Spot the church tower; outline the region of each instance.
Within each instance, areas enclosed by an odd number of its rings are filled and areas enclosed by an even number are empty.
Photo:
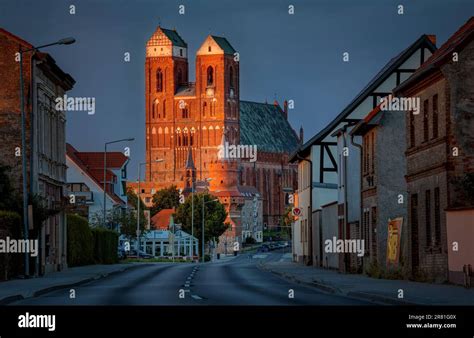
[[[218,161],[217,155],[218,147],[223,141],[232,144],[239,144],[240,139],[239,124],[239,68],[238,55],[226,38],[209,35],[198,50],[196,57],[196,94],[201,112],[200,127],[200,132],[203,143],[200,152],[200,163],[198,164],[201,169],[199,176],[206,177],[209,173],[210,166]],[[209,153],[209,149],[211,156],[205,156]]]
[[[174,97],[179,87],[188,83],[188,70],[187,45],[175,30],[171,30],[158,27],[147,43],[146,48],[145,75],[146,95],[146,161],[151,164],[147,168],[146,181],[158,181],[169,180],[173,174],[175,158],[172,150],[175,142],[173,135],[174,125]],[[152,163],[157,159],[165,159],[160,163]]]

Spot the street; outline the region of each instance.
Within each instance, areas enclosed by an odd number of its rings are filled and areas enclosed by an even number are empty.
[[[70,298],[70,289],[64,289],[51,292],[35,298],[30,298],[13,303],[11,305],[186,305],[190,306],[195,305],[363,305],[371,303],[336,295],[327,294],[317,289],[287,281],[269,272],[261,270],[258,265],[261,261],[268,262],[289,259],[283,252],[268,252],[264,253],[243,254],[212,263],[200,264],[192,264],[150,263],[137,268],[84,284],[75,288],[75,298]]]

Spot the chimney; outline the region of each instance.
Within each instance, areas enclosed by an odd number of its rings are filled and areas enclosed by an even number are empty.
[[[288,102],[286,99],[284,102],[284,108],[283,110],[285,118],[288,119]]]
[[[304,142],[304,133],[302,125],[300,128],[300,132],[299,139],[301,146]]]
[[[428,39],[436,46],[436,35],[427,35]]]

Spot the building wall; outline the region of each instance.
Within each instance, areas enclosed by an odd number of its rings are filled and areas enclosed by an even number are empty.
[[[335,269],[339,269],[339,253],[326,252],[325,247],[325,241],[328,240],[332,241],[333,237],[340,238],[338,231],[337,214],[337,202],[322,207],[322,216],[321,216],[323,252],[323,266],[327,268]]]
[[[464,270],[469,263],[474,270],[474,247],[472,244],[472,240],[474,237],[474,227],[472,226],[474,221],[474,209],[462,209],[458,210],[447,210],[447,237],[449,249],[448,252],[448,265],[449,281],[458,284],[465,284],[465,275]],[[471,285],[474,281],[474,274],[471,278]],[[454,248],[455,244],[457,246],[456,251]]]
[[[68,170],[67,171],[67,183],[85,183],[89,188],[93,199],[93,203],[89,205],[89,223],[96,223],[98,214],[102,220],[103,208],[103,187],[100,186],[94,181],[86,174],[68,157],[66,157],[67,161]],[[106,198],[106,212],[112,210],[117,203],[107,195]]]
[[[377,209],[378,213],[377,222],[377,236],[378,250],[377,255],[379,264],[384,267],[386,263],[388,220],[399,217],[403,218],[401,241],[401,261],[408,264],[407,239],[407,201],[408,203],[405,177],[406,165],[406,161],[404,152],[406,148],[405,121],[405,113],[401,112],[394,112],[386,111],[383,115],[377,130],[376,139],[376,162],[377,174],[379,183],[377,187]]]
[[[414,274],[424,278],[439,281],[447,280],[446,215],[444,210],[448,207],[448,177],[446,169],[446,164],[448,160],[446,122],[450,117],[447,81],[443,78],[433,79],[431,85],[416,93],[416,97],[420,97],[422,108],[420,114],[411,116],[408,112],[406,117],[407,133],[407,188],[409,196],[408,204],[409,234],[411,265]],[[434,137],[432,107],[434,95],[438,95],[438,137]],[[417,214],[418,222],[416,222],[413,204],[415,193],[418,201]],[[435,206],[434,196],[436,187],[439,191],[439,209]],[[439,226],[437,231],[435,224],[435,213],[439,210]],[[427,117],[428,123],[426,123],[425,113]],[[425,126],[429,126],[426,133]]]

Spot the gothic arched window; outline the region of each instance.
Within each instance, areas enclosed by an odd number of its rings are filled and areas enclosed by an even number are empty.
[[[161,69],[159,68],[157,71],[157,92],[162,92],[163,90],[163,74]]]
[[[182,76],[182,72],[180,68],[178,70],[177,80],[178,78],[178,83],[177,83],[178,85],[182,84],[183,81]]]
[[[205,116],[206,116],[207,104],[205,101],[203,104],[203,108],[202,115]]]
[[[163,107],[162,111],[163,113],[163,118],[166,118],[166,108],[165,101],[167,100],[163,100]]]
[[[234,87],[234,73],[232,65],[229,70],[229,84],[231,89],[235,88]]]
[[[211,65],[207,69],[207,86],[212,86],[214,83],[214,71]]]

